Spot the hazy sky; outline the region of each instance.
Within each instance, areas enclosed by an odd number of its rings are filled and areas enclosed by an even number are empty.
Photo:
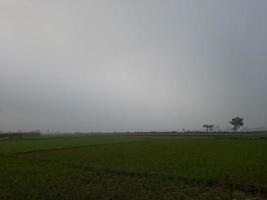
[[[211,123],[226,128],[230,119],[236,116],[243,116],[246,127],[267,127],[267,0],[100,0],[0,0],[0,130],[29,130],[33,129],[71,131],[178,130],[183,129],[201,129],[204,123]]]

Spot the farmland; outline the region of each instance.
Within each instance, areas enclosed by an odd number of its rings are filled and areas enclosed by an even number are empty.
[[[22,139],[6,139],[0,141],[0,199],[135,199],[261,199],[267,199],[267,140],[263,137],[217,137],[213,136],[191,137],[152,137],[100,136],[90,136],[86,137],[70,137],[52,138],[46,137]]]

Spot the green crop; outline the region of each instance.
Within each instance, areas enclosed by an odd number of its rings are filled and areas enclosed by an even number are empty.
[[[71,138],[61,138],[25,139],[0,141],[0,199],[186,199],[265,199],[267,191],[267,141],[259,138],[255,139],[207,138],[186,138],[182,139],[168,138],[102,137],[76,137]]]

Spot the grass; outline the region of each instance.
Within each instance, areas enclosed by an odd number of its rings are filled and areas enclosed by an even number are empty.
[[[186,199],[266,199],[267,177],[267,140],[257,138],[239,139],[206,137],[201,139],[193,138],[165,138],[107,137],[90,137],[80,138],[63,138],[25,139],[0,141],[0,199]]]
[[[102,145],[119,143],[126,142],[132,142],[137,140],[135,139],[130,139],[118,137],[119,138],[107,137],[100,137],[94,136],[96,137],[57,137],[59,138],[53,137],[43,137],[16,139],[0,140],[0,154],[6,154],[23,152],[36,151],[52,149],[58,149],[69,148],[89,146],[96,145]]]

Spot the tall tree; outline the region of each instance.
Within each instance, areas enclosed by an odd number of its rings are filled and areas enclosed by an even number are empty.
[[[204,124],[203,127],[206,128],[206,132],[210,131],[209,130],[209,125],[208,124]]]
[[[215,125],[204,124],[203,127],[206,128],[206,132],[212,131],[214,126]]]
[[[209,125],[209,131],[213,131],[214,125]]]
[[[234,131],[237,131],[240,127],[244,125],[243,120],[243,118],[237,117],[234,118],[230,121],[228,122],[233,126],[232,130]]]

